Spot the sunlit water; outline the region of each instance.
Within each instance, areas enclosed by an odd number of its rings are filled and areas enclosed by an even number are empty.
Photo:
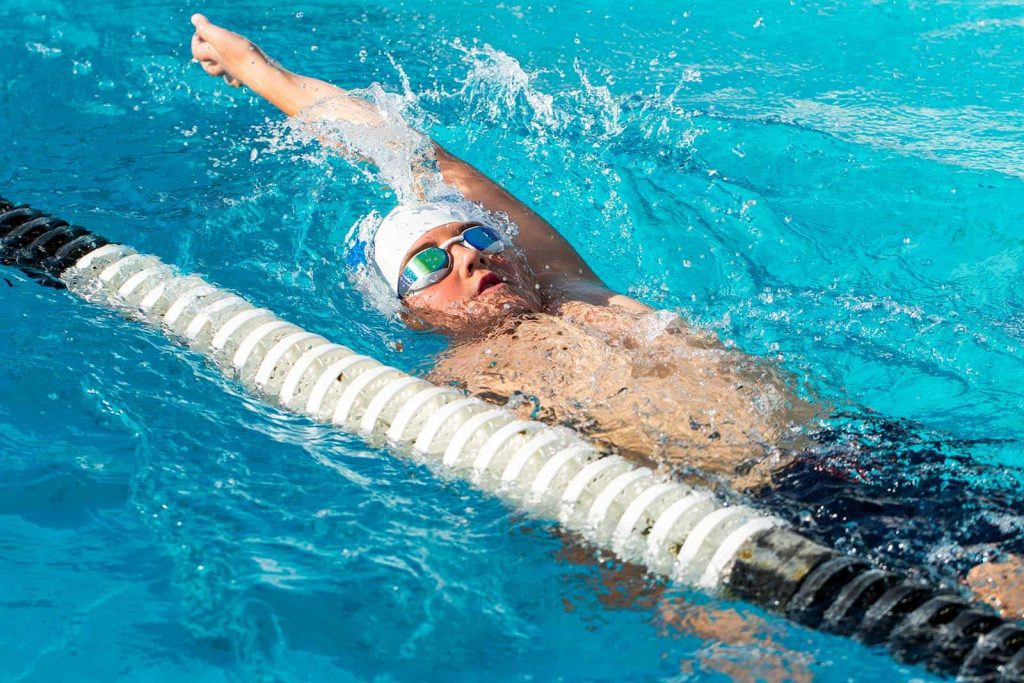
[[[811,390],[840,406],[863,406],[958,439],[1002,439],[970,448],[971,459],[1000,467],[984,486],[1011,488],[1024,430],[1024,318],[1019,291],[1024,213],[1024,7],[1007,2],[887,3],[774,3],[721,9],[718,3],[551,4],[310,2],[211,12],[213,18],[250,35],[287,66],[355,88],[375,82],[404,99],[435,138],[503,183],[556,224],[609,284],[657,307],[674,309],[753,353],[778,357]],[[619,574],[615,565],[573,548],[550,527],[520,518],[492,499],[337,433],[256,404],[197,358],[153,333],[5,270],[0,285],[0,466],[0,680],[319,680],[718,679],[773,655],[792,676],[809,669],[818,680],[928,677],[849,641],[809,632],[753,608]],[[87,3],[5,0],[0,6],[0,194],[50,210],[239,292],[309,329],[406,369],[425,370],[445,341],[380,315],[345,276],[346,236],[365,213],[388,209],[394,198],[377,180],[280,127],[278,114],[188,64],[189,8],[172,3],[96,8]],[[689,632],[682,600],[750,619],[755,642],[738,646]]]

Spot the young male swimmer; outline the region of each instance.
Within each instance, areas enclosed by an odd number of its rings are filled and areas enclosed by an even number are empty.
[[[470,392],[502,403],[519,394],[535,397],[520,409],[552,422],[570,424],[627,454],[661,463],[684,463],[695,471],[731,476],[742,464],[748,484],[764,479],[783,445],[812,419],[817,409],[793,395],[779,371],[755,358],[725,348],[713,335],[697,332],[671,316],[661,317],[641,302],[609,290],[564,238],[545,220],[477,170],[434,143],[433,149],[443,181],[491,213],[505,213],[518,228],[514,246],[491,226],[479,228],[486,214],[469,215],[465,207],[452,203],[397,208],[385,217],[367,248],[368,263],[405,307],[409,318],[451,334],[458,341],[440,360],[429,378],[438,383],[456,383]],[[380,116],[372,105],[322,81],[289,73],[269,60],[250,41],[214,25],[198,14],[192,52],[207,73],[246,85],[291,116],[312,116],[373,124]]]
[[[777,472],[799,466],[815,475],[813,461],[796,455],[827,439],[815,438],[815,419],[826,409],[796,395],[782,372],[760,359],[727,348],[712,334],[691,328],[677,317],[658,313],[645,304],[610,290],[552,225],[481,172],[430,141],[442,180],[471,202],[439,202],[394,208],[380,223],[366,248],[366,264],[404,306],[407,320],[449,333],[454,344],[438,361],[429,378],[438,383],[459,385],[474,395],[516,408],[526,416],[573,426],[593,440],[681,476],[712,478],[705,483],[728,483],[740,490],[769,485]],[[285,71],[247,39],[215,25],[199,14],[193,16],[192,54],[206,72],[236,86],[247,86],[289,115],[375,126],[384,122],[374,105],[326,82]],[[973,588],[1009,615],[1024,616],[1024,573],[1013,555],[1004,564],[981,563],[967,577]],[[505,214],[518,229],[514,242],[496,226],[488,214]],[[955,498],[931,503],[936,507],[965,504],[969,487],[953,492],[942,486],[936,488]],[[1024,540],[1014,536],[982,539],[1001,542],[1007,551]]]

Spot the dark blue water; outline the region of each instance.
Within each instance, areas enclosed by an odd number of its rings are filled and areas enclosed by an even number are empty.
[[[838,405],[863,406],[957,439],[1002,439],[970,448],[973,460],[1019,472],[1024,426],[1024,319],[1019,291],[1024,217],[1023,9],[1015,3],[778,3],[732,6],[643,2],[629,4],[335,3],[209,8],[210,17],[249,35],[289,67],[353,88],[375,82],[401,93],[404,73],[425,125],[438,140],[502,182],[556,224],[610,284],[658,307],[674,309],[753,353],[778,357],[813,392]],[[925,678],[860,645],[806,631],[757,610],[635,577],[479,493],[347,437],[256,404],[201,361],[159,336],[8,271],[0,285],[0,578],[0,680],[574,680],[725,679],[740,674],[828,680]],[[362,171],[287,136],[269,107],[206,76],[188,61],[189,14],[200,6],[1,1],[0,6],[0,195],[35,204],[237,291],[311,330],[403,368],[425,369],[444,340],[407,330],[368,307],[343,273],[344,235],[367,210],[389,208],[391,195]],[[708,614],[740,643],[693,629]]]

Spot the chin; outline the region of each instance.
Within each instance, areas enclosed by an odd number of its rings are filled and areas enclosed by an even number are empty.
[[[482,333],[488,331],[502,321],[526,313],[534,312],[538,310],[526,298],[510,293],[497,294],[484,298],[475,299],[466,304],[458,317],[466,321],[476,330]]]
[[[538,312],[542,309],[540,303],[510,288],[506,290],[485,295],[463,302],[453,302],[443,310],[412,310],[417,316],[435,328],[459,336],[487,334],[507,319],[528,313]]]
[[[477,298],[470,301],[466,307],[470,310],[475,311],[482,316],[490,312],[492,316],[498,319],[525,313],[539,312],[542,308],[539,297],[529,297],[514,287],[507,287],[499,291],[485,292]]]

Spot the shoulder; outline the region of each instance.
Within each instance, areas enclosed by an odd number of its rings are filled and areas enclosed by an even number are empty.
[[[554,314],[561,315],[578,304],[593,307],[616,308],[618,312],[649,313],[655,309],[631,297],[615,292],[607,287],[602,283],[587,279],[578,280],[564,280],[548,287],[545,298],[548,310]]]

